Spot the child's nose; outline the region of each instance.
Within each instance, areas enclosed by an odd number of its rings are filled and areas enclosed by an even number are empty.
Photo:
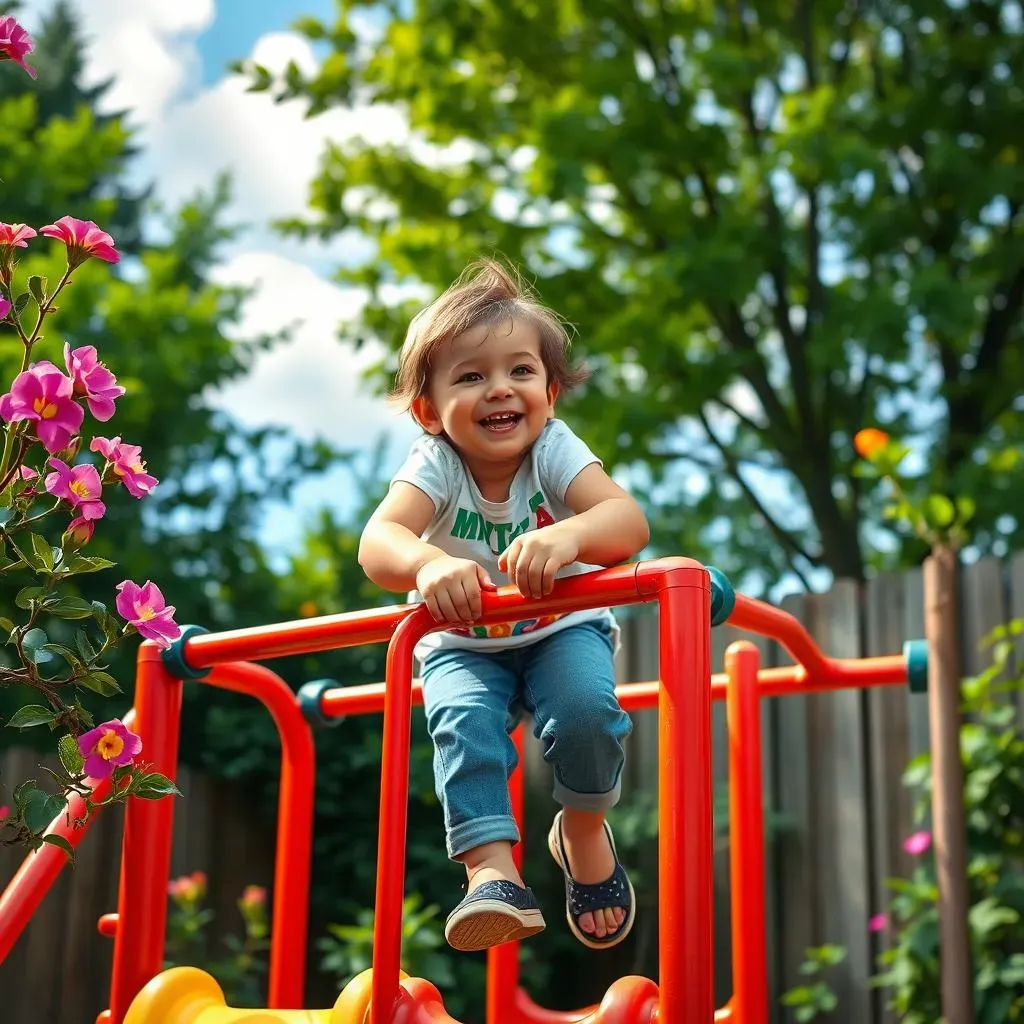
[[[512,393],[511,379],[503,375],[491,379],[488,386],[487,395],[488,398],[499,398],[506,397]]]

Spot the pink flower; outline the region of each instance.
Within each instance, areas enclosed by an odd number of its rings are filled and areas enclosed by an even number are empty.
[[[83,516],[78,516],[70,522],[64,534],[66,541],[76,547],[81,547],[88,543],[93,537],[95,526],[93,521],[87,519]]]
[[[133,626],[143,638],[151,639],[163,648],[169,647],[171,642],[182,634],[180,628],[173,620],[174,606],[165,606],[165,599],[157,586],[148,580],[142,587],[127,579],[117,586],[116,608],[119,615]]]
[[[9,806],[5,804],[6,805],[0,805],[0,820],[5,819],[10,816],[10,810]]]
[[[129,731],[119,720],[111,720],[85,733],[78,738],[79,749],[84,759],[84,772],[91,778],[102,779],[110,776],[114,768],[129,765],[142,750],[142,738]]]
[[[56,471],[47,475],[44,482],[45,489],[59,499],[66,501],[80,513],[80,518],[89,521],[101,519],[105,512],[105,504],[98,498],[102,492],[102,486],[99,475],[95,467],[89,464],[78,465],[72,468],[56,457],[51,457],[47,462]]]
[[[18,247],[27,247],[27,239],[37,236],[37,231],[30,226],[20,223],[6,223],[0,222],[0,250]]]
[[[111,236],[99,228],[94,222],[82,220],[66,215],[54,223],[40,228],[40,234],[62,240],[67,247],[69,265],[73,268],[92,257],[114,263],[119,261],[120,255]]]
[[[102,363],[98,361],[95,346],[83,346],[73,350],[66,342],[64,348],[64,356],[68,374],[72,377],[74,384],[74,395],[85,395],[91,414],[99,421],[109,420],[114,414],[114,400],[125,394],[125,389],[118,385],[112,372]]]
[[[94,437],[90,444],[90,449],[101,454],[109,462],[114,473],[121,479],[129,493],[136,498],[141,498],[149,494],[158,483],[158,479],[146,472],[146,463],[141,457],[141,447],[122,443],[119,436],[112,439]]]
[[[73,381],[49,361],[39,361],[16,376],[8,393],[0,397],[0,416],[8,423],[26,419],[34,421],[37,436],[49,453],[55,453],[66,447],[80,428],[84,417],[84,410],[73,398]]]
[[[265,888],[257,885],[249,885],[244,889],[240,899],[240,903],[243,908],[257,908],[262,907],[266,904],[267,892]]]
[[[869,931],[873,933],[884,931],[888,925],[888,920],[887,915],[883,913],[871,917],[868,923]]]
[[[926,831],[918,831],[907,838],[903,844],[903,850],[907,853],[913,856],[919,856],[928,850],[932,844],[932,836],[930,832]]]
[[[24,464],[19,467],[19,472],[22,479],[26,481],[38,478],[39,474],[34,468]]]
[[[169,882],[168,887],[168,894],[178,902],[194,902],[202,898],[206,894],[207,878],[204,872],[197,871],[188,876],[181,876]]]
[[[12,305],[7,299],[0,295],[0,321],[5,320],[12,307]]]
[[[25,56],[34,49],[34,45],[26,30],[19,24],[13,16],[0,17],[0,60],[12,60],[22,68],[31,78],[35,79],[37,75],[36,69],[25,64]]]

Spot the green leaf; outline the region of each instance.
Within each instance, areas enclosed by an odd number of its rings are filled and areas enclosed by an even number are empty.
[[[133,794],[143,799],[154,800],[171,795],[182,795],[175,784],[165,776],[159,773],[151,773],[144,776],[133,788]]]
[[[71,735],[63,735],[58,742],[58,753],[62,764],[69,775],[74,776],[81,774],[84,764],[84,760],[81,754],[77,739]]]
[[[75,850],[67,839],[62,836],[54,834],[49,834],[42,837],[42,841],[47,844],[55,846],[64,851],[73,867],[75,863]]]
[[[67,563],[65,575],[70,575],[98,571],[114,566],[116,563],[105,558],[94,556],[87,556],[77,553]]]
[[[49,613],[64,619],[76,619],[87,618],[93,616],[93,610],[91,602],[79,597],[68,595],[61,595],[54,600],[45,602],[44,609]]]
[[[14,311],[16,316],[20,316],[27,304],[30,298],[29,294],[26,292],[18,295],[14,302]]]
[[[53,660],[53,654],[43,648],[50,640],[43,629],[37,627],[28,631],[22,639],[22,646],[26,653],[35,664],[39,665]]]
[[[927,497],[925,510],[928,521],[940,528],[945,528],[951,525],[956,517],[956,510],[952,501],[944,495],[938,494],[932,494]]]
[[[970,520],[974,516],[976,509],[976,503],[973,498],[966,496],[958,496],[955,501],[957,514],[961,522],[965,523]]]
[[[12,620],[2,616],[0,616],[0,632],[4,632],[9,635],[16,628],[15,624]]]
[[[974,934],[983,940],[1002,926],[1016,923],[1020,917],[1019,913],[1011,908],[1000,904],[995,897],[986,897],[972,907],[969,912],[969,923]]]
[[[33,560],[37,567],[51,572],[55,564],[53,550],[49,542],[44,538],[37,534],[33,533],[30,538],[34,554]]]
[[[27,610],[31,610],[33,601],[37,600],[45,593],[44,588],[37,586],[26,586],[19,591],[15,598],[15,604],[20,608]]]
[[[39,275],[33,275],[29,277],[28,284],[29,291],[41,309],[47,299],[45,294],[48,282],[46,278]]]
[[[104,671],[98,670],[92,670],[82,679],[76,680],[76,684],[106,697],[114,696],[122,692],[120,687],[112,675]]]
[[[75,637],[75,643],[84,661],[88,663],[92,661],[96,658],[97,654],[91,643],[87,634],[84,630],[77,630]]]
[[[67,804],[63,798],[48,794],[39,788],[35,788],[26,795],[23,808],[23,818],[27,827],[34,833],[38,833],[48,827],[54,819],[66,809]]]
[[[51,724],[55,719],[55,713],[49,708],[39,705],[27,705],[18,709],[7,722],[7,727],[18,728],[28,728],[44,724]]]

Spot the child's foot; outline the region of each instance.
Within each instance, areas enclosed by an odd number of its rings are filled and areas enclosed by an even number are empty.
[[[507,843],[492,843],[470,850],[463,858],[468,875],[467,894],[446,920],[445,938],[453,948],[464,951],[481,950],[534,935],[545,928],[543,916],[531,890],[525,887],[511,857],[511,846]]]
[[[574,933],[584,943],[598,948],[615,944],[627,935],[632,926],[635,909],[635,899],[631,884],[617,859],[610,828],[605,824],[604,815],[563,809],[556,818],[549,836],[549,849],[566,876],[567,900],[567,918]]]

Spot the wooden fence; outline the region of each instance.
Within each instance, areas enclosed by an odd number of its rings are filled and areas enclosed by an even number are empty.
[[[899,779],[909,759],[928,746],[927,699],[894,687],[870,692],[842,692],[765,700],[763,709],[765,802],[775,826],[767,849],[770,979],[774,997],[802,980],[798,970],[807,947],[829,942],[846,945],[849,957],[834,973],[841,1007],[833,1019],[844,1024],[891,1024],[879,993],[868,986],[879,939],[868,932],[868,918],[886,908],[885,878],[909,872],[913,861],[901,849],[902,840],[915,829],[909,798]],[[74,871],[65,871],[0,971],[4,1024],[90,1024],[107,1003],[112,943],[96,934],[97,918],[115,909],[122,814],[106,813],[82,844]],[[212,907],[228,930],[238,927],[234,902],[245,884],[271,884],[272,837],[248,819],[243,789],[184,770],[179,781],[187,799],[180,803],[176,821],[172,874],[203,870],[209,875]],[[782,605],[802,621],[829,655],[852,656],[900,652],[904,640],[924,635],[921,571],[896,576],[881,576],[862,587],[840,580],[828,594],[790,597]],[[961,650],[964,673],[977,672],[986,663],[977,641],[995,626],[1024,613],[1024,555],[1005,562],[986,559],[963,569]],[[622,682],[657,678],[657,623],[653,608],[643,608],[626,620],[619,669]],[[653,711],[636,714],[623,799],[654,784],[657,760],[657,727]],[[731,987],[727,848],[722,845],[715,872],[718,1002],[727,1000]],[[0,782],[7,793],[10,782],[37,775],[37,759],[31,751],[11,750],[0,760]],[[727,782],[724,706],[718,704],[714,716],[714,776],[719,786]],[[725,626],[713,632],[714,665],[719,669],[727,645],[744,634]],[[5,885],[21,860],[10,850],[0,849],[0,886]],[[773,642],[757,640],[766,667],[788,661]],[[790,1021],[773,997],[774,1022]]]

